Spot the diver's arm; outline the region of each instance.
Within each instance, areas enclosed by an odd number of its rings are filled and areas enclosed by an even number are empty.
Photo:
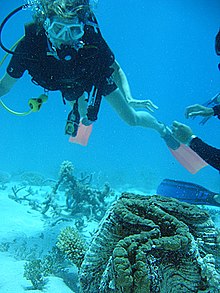
[[[14,85],[18,79],[16,78],[11,77],[7,72],[0,81],[0,97],[1,97],[7,94],[11,89]]]
[[[114,70],[113,74],[112,75],[114,81],[120,90],[124,97],[128,103],[132,108],[145,108],[150,111],[153,112],[154,109],[158,109],[158,107],[157,106],[153,104],[151,100],[138,100],[133,98],[131,92],[129,84],[126,76],[124,72],[117,61],[115,61],[112,66],[112,67]]]
[[[213,108],[206,107],[202,105],[198,104],[193,105],[189,106],[188,106],[185,111],[185,114],[186,118],[196,117],[197,116],[210,117],[214,115],[214,111]]]
[[[122,93],[125,98],[126,98],[127,102],[134,100],[133,99],[131,93],[129,84],[126,76],[124,72],[117,61],[115,61],[112,66],[112,67],[114,70],[113,74],[112,74],[114,81]]]
[[[115,59],[115,61],[111,67],[114,69],[112,76],[114,80],[114,81],[118,87],[128,103],[132,102],[133,101],[137,101],[132,96],[130,88],[127,77],[126,76],[124,72],[118,62]]]

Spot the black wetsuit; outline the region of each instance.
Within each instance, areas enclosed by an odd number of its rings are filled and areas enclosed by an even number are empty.
[[[200,157],[210,165],[216,169],[220,171],[220,149],[215,148],[207,144],[200,139],[201,138],[195,137],[197,138],[193,138],[190,144],[190,148],[196,152]]]
[[[193,138],[189,145],[191,149],[197,153],[200,157],[210,165],[216,169],[220,171],[220,149],[215,148],[207,144],[200,139],[201,138],[195,137],[197,138]],[[218,105],[213,107],[214,113],[214,115],[218,117],[220,120],[220,105]]]
[[[220,119],[220,104],[213,107],[214,112],[214,116],[215,116],[219,117],[217,118]]]
[[[57,56],[52,55],[50,48],[49,50],[50,45],[45,34],[45,30],[37,31],[36,25],[32,23],[26,26],[26,32],[24,37],[18,45],[15,51],[17,54],[13,55],[7,69],[7,73],[14,78],[20,78],[27,69],[32,78],[33,82],[48,90],[58,90],[62,92],[64,98],[68,100],[73,100],[79,98],[85,91],[89,93],[94,85],[100,91],[101,95],[108,95],[117,88],[111,77],[113,70],[110,66],[112,65],[115,59],[113,54],[105,41],[102,37],[100,32],[96,32],[92,26],[85,25],[82,41],[85,44],[78,51],[73,48],[63,46],[61,50],[57,50]]]

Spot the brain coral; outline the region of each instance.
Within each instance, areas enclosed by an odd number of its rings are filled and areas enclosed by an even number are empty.
[[[219,247],[217,243],[217,232],[212,221],[207,213],[198,207],[172,199],[159,196],[142,196],[124,193],[114,205],[108,211],[92,241],[90,246],[85,255],[80,271],[81,292],[88,293],[116,292],[131,293],[150,293],[159,292],[163,293],[212,292],[220,292],[219,277],[216,260],[219,253]]]

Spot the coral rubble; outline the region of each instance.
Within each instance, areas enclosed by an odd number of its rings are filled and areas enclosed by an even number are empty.
[[[61,221],[69,221],[74,218],[81,217],[77,221],[78,228],[83,227],[85,218],[89,221],[95,220],[94,221],[99,222],[112,202],[116,199],[116,195],[107,182],[102,188],[94,188],[91,183],[93,178],[93,174],[83,174],[81,173],[79,178],[74,175],[74,165],[69,161],[63,161],[60,168],[57,180],[47,179],[34,172],[25,172],[20,175],[23,183],[22,186],[13,185],[12,192],[9,197],[19,203],[28,203],[31,208],[40,212],[46,217],[52,217],[55,221],[50,225],[55,225]],[[49,187],[51,188],[51,192],[42,193],[41,187],[44,183],[49,183]],[[5,187],[0,183],[0,189]],[[40,187],[37,191],[36,186],[40,186]],[[51,183],[53,180],[53,186],[51,187]],[[28,183],[32,185],[28,187]],[[36,194],[39,192],[40,196]]]
[[[112,292],[137,293],[176,292],[180,293],[193,292],[220,292],[220,279],[216,262],[220,253],[217,241],[217,232],[212,221],[206,212],[195,206],[172,199],[159,196],[142,196],[124,193],[117,202],[112,205],[101,222],[100,227],[93,238],[90,246],[86,253],[79,273],[82,293],[108,293]]]
[[[107,197],[113,195],[115,200],[115,196],[107,182],[103,187],[102,190],[96,189],[91,186],[92,175],[86,175],[80,178],[73,175],[74,167],[72,163],[68,161],[65,161],[61,164],[58,179],[54,186],[52,192],[48,196],[44,203],[43,202],[44,206],[41,213],[46,214],[50,208],[54,211],[55,216],[61,216],[63,211],[60,207],[56,202],[56,196],[60,189],[64,190],[65,200],[65,210],[69,213],[68,217],[72,217],[80,212],[82,214],[89,220],[93,220],[100,221],[110,204],[109,202],[106,202]]]

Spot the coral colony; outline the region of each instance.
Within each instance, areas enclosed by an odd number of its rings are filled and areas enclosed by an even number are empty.
[[[174,199],[165,198],[160,196],[142,196],[124,193],[110,208],[103,219],[97,232],[94,236],[89,248],[86,253],[79,273],[82,292],[126,292],[130,293],[175,292],[218,292],[220,277],[216,269],[216,262],[220,255],[218,234],[208,214],[197,207]]]

